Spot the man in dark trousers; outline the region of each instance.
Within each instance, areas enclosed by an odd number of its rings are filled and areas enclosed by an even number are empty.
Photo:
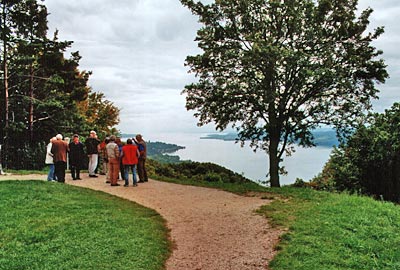
[[[138,169],[139,179],[139,183],[148,182],[147,172],[146,169],[145,164],[147,156],[147,148],[146,143],[143,139],[141,134],[137,134],[136,137],[135,143],[137,144],[139,151],[140,154],[138,162]]]
[[[63,137],[60,133],[56,135],[56,140],[52,142],[51,154],[52,153],[53,154],[53,158],[55,167],[55,174],[58,182],[64,183],[65,181],[65,173],[67,161],[67,152],[69,151],[69,147],[67,142],[63,141]]]
[[[79,136],[76,134],[73,135],[73,140],[69,145],[69,162],[71,173],[72,179],[75,180],[81,180],[80,175],[80,171],[83,165],[84,157],[85,153],[84,150],[84,146],[79,140]]]

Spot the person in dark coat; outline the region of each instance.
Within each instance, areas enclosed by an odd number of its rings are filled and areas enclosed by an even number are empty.
[[[84,146],[79,140],[79,136],[76,134],[73,135],[73,140],[69,145],[69,161],[72,179],[75,180],[81,180],[80,175],[80,171],[83,165],[84,161],[84,154],[85,156],[84,150]]]
[[[142,135],[141,134],[137,134],[135,138],[136,138],[135,143],[137,144],[140,154],[137,167],[139,176],[139,183],[141,183],[148,182],[148,178],[145,164],[147,156],[147,148],[146,143],[142,137]]]

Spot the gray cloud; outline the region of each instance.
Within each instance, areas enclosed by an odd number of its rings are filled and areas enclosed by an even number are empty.
[[[124,132],[164,132],[174,130],[197,130],[196,125],[197,120],[193,117],[193,112],[186,112],[184,96],[180,94],[184,86],[193,80],[193,76],[188,74],[184,62],[187,55],[192,55],[200,52],[194,41],[198,27],[197,18],[177,0],[120,0],[116,2],[104,0],[89,0],[85,1],[75,0],[45,0],[45,4],[51,14],[48,19],[50,28],[49,37],[56,28],[60,30],[59,39],[74,41],[72,51],[79,51],[82,56],[81,69],[94,71],[90,81],[93,90],[105,93],[106,97],[121,109],[121,123],[118,127]],[[400,39],[400,26],[397,22],[400,11],[400,2],[396,0],[360,0],[359,5],[363,10],[369,6],[374,9],[371,19],[371,29],[385,25],[385,33],[374,45],[384,51],[383,57],[385,58],[391,78],[383,85],[377,86],[381,90],[380,99],[374,102],[375,110],[381,111],[391,106],[392,102],[399,101],[400,94],[397,88],[399,80],[400,57],[397,49]],[[213,126],[208,126],[203,130],[211,130]],[[213,2],[209,0],[203,2]]]

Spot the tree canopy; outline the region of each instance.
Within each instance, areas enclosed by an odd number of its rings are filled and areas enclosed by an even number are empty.
[[[186,96],[186,106],[188,110],[194,110],[200,126],[214,121],[219,131],[233,125],[238,131],[238,139],[243,143],[249,139],[252,148],[266,151],[269,155],[269,173],[271,186],[279,186],[280,163],[284,153],[290,153],[295,142],[303,146],[313,146],[313,137],[311,131],[322,125],[331,125],[342,131],[354,124],[367,111],[371,109],[371,99],[377,98],[378,89],[374,86],[378,82],[383,83],[388,76],[383,59],[377,59],[382,52],[376,49],[371,43],[383,33],[383,28],[379,27],[370,33],[366,32],[372,10],[367,8],[357,17],[357,0],[336,1],[332,0],[251,0],[218,0],[208,5],[190,0],[181,0],[181,3],[197,15],[202,26],[196,37],[201,54],[186,57],[186,64],[199,80],[186,86],[183,92]]]
[[[70,137],[73,133],[88,134],[89,130],[94,129],[100,134],[115,132],[115,126],[119,121],[119,109],[111,102],[105,99],[104,94],[94,91],[87,85],[91,72],[78,70],[81,57],[79,52],[72,52],[68,59],[64,56],[73,43],[72,41],[59,41],[57,30],[51,39],[47,35],[47,10],[45,5],[41,4],[42,1],[30,0],[17,1],[13,0],[7,0],[0,3],[0,28],[1,62],[0,111],[1,115],[0,144],[4,146],[2,159],[9,168],[42,168],[44,155],[43,151],[50,138],[59,133]]]

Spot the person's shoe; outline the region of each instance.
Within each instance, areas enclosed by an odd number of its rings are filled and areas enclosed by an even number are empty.
[[[77,178],[73,178],[73,180],[77,180]]]
[[[99,177],[96,175],[89,175],[89,177],[95,178]]]
[[[134,188],[135,187],[139,186],[137,184],[133,184]]]
[[[110,183],[111,183],[108,179],[105,183],[109,184]]]
[[[124,184],[124,187],[128,187],[130,185]]]
[[[111,186],[120,186],[120,184],[116,183],[118,184],[111,184]]]
[[[139,181],[137,182],[139,183],[143,183],[145,182],[141,180]]]
[[[101,172],[100,175],[106,175],[106,173]]]

